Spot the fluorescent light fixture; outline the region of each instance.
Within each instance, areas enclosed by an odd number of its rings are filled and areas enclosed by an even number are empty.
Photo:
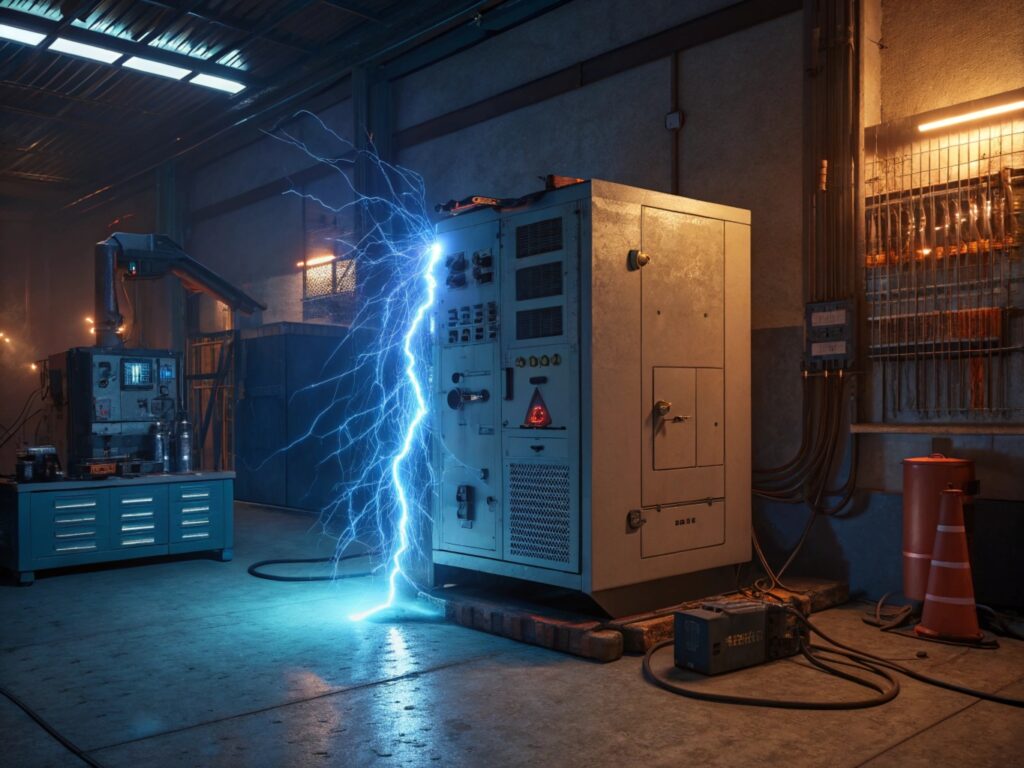
[[[58,52],[102,62],[107,64],[111,64],[120,58],[123,54],[111,50],[78,42],[64,38],[58,37],[48,48]]]
[[[188,82],[231,93],[238,93],[246,87],[244,84],[228,79],[206,74],[198,74]]]
[[[1019,110],[1024,109],[1024,100],[979,110],[956,116],[920,124],[918,127],[919,133],[955,125],[984,118],[995,116]]]
[[[177,80],[180,80],[192,72],[191,70],[136,56],[132,56],[123,63],[124,67]]]
[[[45,37],[45,35],[0,23],[0,38],[33,46],[38,45]]]
[[[336,256],[328,254],[313,257],[308,259],[303,262],[298,262],[296,266],[303,267],[312,267],[327,264],[335,261]]]

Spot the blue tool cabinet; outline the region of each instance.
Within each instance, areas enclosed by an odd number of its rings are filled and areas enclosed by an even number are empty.
[[[0,565],[15,574],[22,584],[31,584],[37,570],[134,558],[212,550],[224,561],[232,559],[233,533],[233,471],[145,476],[140,478],[26,483],[0,480]]]

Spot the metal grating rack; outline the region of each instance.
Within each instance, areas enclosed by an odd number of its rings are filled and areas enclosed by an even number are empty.
[[[867,313],[867,346],[882,419],[987,421],[1004,419],[1024,411],[1024,400],[1014,383],[1020,377],[1023,342],[1021,245],[1024,236],[1024,118],[938,135],[900,138],[901,133],[879,125],[867,139],[864,284]]]
[[[570,519],[569,467],[565,465],[525,463],[509,464],[509,550],[512,556],[544,560],[565,565],[570,559]]]

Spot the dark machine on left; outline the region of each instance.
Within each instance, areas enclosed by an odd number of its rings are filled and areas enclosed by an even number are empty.
[[[116,233],[95,247],[95,347],[76,347],[43,360],[42,383],[53,445],[24,446],[19,452],[16,479],[0,477],[0,564],[24,584],[32,583],[38,570],[153,556],[209,551],[223,560],[232,559],[234,471],[197,471],[192,462],[191,427],[188,421],[181,353],[173,350],[126,348],[120,333],[124,321],[117,303],[116,281],[174,276],[193,292],[207,292],[234,310],[250,313],[265,307],[193,259],[167,237],[158,235]]]
[[[181,353],[173,350],[126,348],[119,332],[125,322],[119,311],[116,287],[119,274],[126,279],[153,279],[172,274],[192,290],[207,292],[230,307],[250,314],[263,306],[189,256],[165,235],[116,233],[95,247],[95,346],[74,348],[51,356],[44,364],[44,377],[53,428],[52,440],[67,477],[78,478],[192,470],[192,430],[187,418]]]

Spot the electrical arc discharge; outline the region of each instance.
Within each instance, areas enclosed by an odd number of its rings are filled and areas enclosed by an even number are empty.
[[[387,570],[387,594],[381,603],[347,615],[358,622],[395,605],[400,577],[414,584],[402,567],[415,545],[414,526],[429,516],[426,499],[434,487],[430,463],[413,461],[426,455],[429,400],[430,365],[424,328],[436,299],[437,283],[434,272],[443,253],[426,206],[423,178],[410,170],[386,163],[371,149],[358,148],[305,109],[291,116],[299,131],[280,126],[268,135],[301,151],[315,162],[329,167],[338,186],[286,190],[333,215],[336,223],[351,215],[356,239],[336,236],[334,254],[327,262],[348,258],[359,272],[358,303],[347,334],[319,379],[301,388],[297,394],[318,389],[329,393],[330,404],[320,409],[302,435],[272,453],[263,463],[307,440],[334,441],[319,457],[318,468],[334,463],[341,477],[332,502],[322,510],[319,522],[324,533],[336,539],[333,578],[343,578],[339,565],[359,555],[347,554],[356,546],[381,552],[382,559],[374,570]],[[374,194],[363,193],[351,178],[360,162]],[[374,548],[364,544],[370,534],[380,543]],[[343,365],[345,370],[335,371],[330,365]]]
[[[416,411],[411,415],[405,428],[402,446],[392,459],[391,468],[392,484],[399,506],[400,512],[397,524],[398,544],[393,551],[388,579],[388,594],[385,601],[369,609],[350,615],[352,621],[360,621],[393,605],[396,594],[396,580],[402,572],[402,558],[408,546],[409,503],[402,479],[401,466],[410,452],[421,422],[427,415],[427,405],[416,369],[417,359],[412,348],[414,340],[424,317],[434,304],[436,293],[436,279],[432,273],[442,253],[441,244],[436,242],[430,248],[430,256],[425,265],[422,276],[427,287],[426,297],[416,310],[404,338],[403,349],[407,362],[405,372],[417,403]]]

